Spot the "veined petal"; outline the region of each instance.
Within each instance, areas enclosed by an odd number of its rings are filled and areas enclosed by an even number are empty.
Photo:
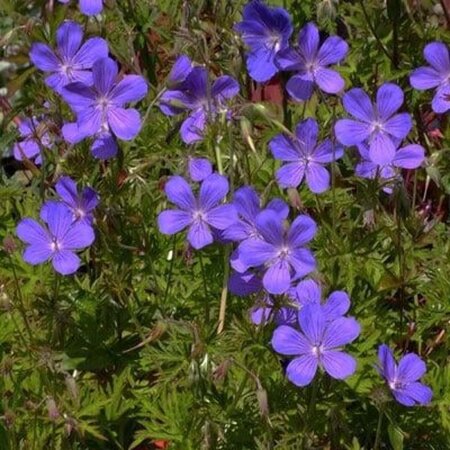
[[[249,222],[253,222],[257,215],[260,211],[260,200],[258,195],[254,188],[250,186],[244,186],[236,190],[233,197],[233,202],[240,216],[242,216],[245,220]]]
[[[255,222],[258,231],[264,238],[267,242],[273,245],[281,245],[283,241],[283,236],[284,232],[283,227],[282,218],[279,217],[277,213],[271,210],[263,210],[257,217]]]
[[[282,165],[277,171],[276,174],[276,178],[279,185],[283,188],[287,188],[291,187],[295,188],[299,186],[303,179],[305,171],[305,164],[302,162],[293,162]]]
[[[98,159],[102,160],[106,160],[116,156],[118,151],[117,141],[112,134],[108,133],[104,133],[99,135],[92,144],[91,149],[93,156]]]
[[[302,28],[298,36],[298,42],[299,50],[301,54],[306,62],[310,62],[315,61],[319,46],[319,31],[317,27],[313,22],[309,22]]]
[[[317,143],[319,128],[318,124],[316,120],[311,118],[309,118],[303,121],[302,121],[296,126],[295,133],[297,137],[299,145],[303,155],[308,155],[312,153]]]
[[[232,98],[238,94],[240,89],[238,82],[232,77],[224,75],[226,76],[221,76],[216,79],[213,84],[211,90],[211,96],[221,102]]]
[[[358,88],[354,88],[349,91],[343,96],[343,104],[346,111],[356,118],[364,122],[369,123],[374,120],[374,109],[371,101],[369,97],[364,90]]]
[[[102,124],[102,114],[100,110],[93,107],[92,107],[79,111],[77,120],[78,132],[80,136],[86,136],[84,137],[92,136],[97,134],[101,128]]]
[[[80,259],[76,254],[69,250],[63,250],[55,253],[52,259],[52,264],[55,270],[59,273],[63,275],[69,275],[75,273],[78,269],[81,263]]]
[[[56,33],[56,40],[59,52],[65,60],[71,60],[74,55],[75,55],[81,44],[83,36],[83,30],[81,26],[77,23],[72,21],[65,21],[58,29]]]
[[[278,66],[279,66],[281,70],[286,71],[293,71],[300,70],[304,68],[304,64],[303,60],[298,51],[292,48],[285,48],[277,53],[275,61]]]
[[[275,63],[275,58],[276,52],[271,49],[267,49],[266,47],[262,47],[258,49],[247,54],[247,58],[246,62],[248,71],[251,78],[258,82],[264,83],[269,80],[278,72],[278,68]]]
[[[383,344],[379,346],[378,353],[378,359],[379,363],[378,368],[380,375],[388,381],[388,382],[393,381],[396,375],[396,365],[391,349],[387,345]]]
[[[202,183],[200,188],[199,199],[199,205],[203,210],[208,211],[213,208],[217,205],[224,199],[228,192],[229,188],[229,184],[227,179],[225,176],[215,173],[213,173],[205,179]]]
[[[108,57],[108,46],[107,42],[103,39],[98,37],[94,37],[89,39],[83,44],[74,57],[73,60],[74,65],[78,66],[84,69],[88,68],[92,68],[94,62],[99,59]]]
[[[207,223],[213,227],[220,230],[225,230],[237,222],[238,218],[236,210],[234,205],[229,204],[217,206],[208,211],[206,219]]]
[[[298,146],[293,142],[292,138],[291,138],[284,134],[277,134],[269,143],[269,147],[272,153],[274,158],[279,160],[286,161],[297,161],[301,156]]]
[[[310,217],[306,215],[299,215],[292,223],[290,227],[288,232],[287,237],[289,244],[293,247],[300,247],[305,245],[312,240],[315,235],[317,230],[317,226],[315,221]]]
[[[424,49],[424,56],[426,60],[434,69],[440,73],[446,74],[450,73],[450,61],[449,48],[445,43],[441,42],[433,42],[426,45]]]
[[[23,253],[23,257],[24,261],[31,265],[35,265],[43,263],[50,259],[53,253],[50,246],[50,242],[45,242],[47,243],[41,244],[33,243],[26,248]]]
[[[332,162],[342,157],[344,152],[344,148],[340,145],[335,145],[330,139],[326,139],[318,145],[313,152],[312,157],[314,162],[323,164]]]
[[[401,113],[396,115],[395,115],[385,122],[383,128],[385,132],[397,138],[402,139],[406,137],[410,131],[412,127],[412,121],[410,113]]]
[[[132,108],[126,109],[118,107],[109,107],[107,113],[108,123],[114,135],[120,139],[127,141],[136,137],[141,128],[141,120],[139,112],[135,109]]]
[[[378,89],[377,94],[376,105],[380,118],[384,121],[388,120],[392,115],[396,113],[403,103],[404,101],[404,94],[401,88],[397,85],[393,83],[385,83]]]
[[[439,114],[443,114],[450,110],[450,84],[445,85],[438,89],[432,101],[432,107],[433,111]]]
[[[348,45],[345,40],[337,36],[329,36],[324,42],[320,48],[317,55],[318,63],[322,66],[327,66],[332,64],[336,64],[342,61],[346,57],[348,50]]]
[[[148,91],[148,87],[147,83],[143,77],[138,75],[126,75],[119,83],[115,85],[111,91],[110,95],[110,99],[118,106],[122,106],[127,103],[132,102],[138,101],[142,99],[146,96]]]
[[[192,144],[202,140],[207,120],[207,115],[204,109],[198,109],[190,114],[184,121],[181,126],[180,132],[182,140],[187,144]]]
[[[93,90],[88,86],[80,82],[75,82],[64,86],[61,91],[61,94],[64,99],[75,112],[78,112],[88,108],[93,107],[95,100],[95,94]]]
[[[310,249],[304,248],[296,248],[289,256],[289,261],[295,271],[295,278],[297,279],[303,277],[316,269],[316,262],[315,258],[313,254]]]
[[[289,80],[286,85],[286,89],[292,98],[297,101],[306,101],[310,99],[312,95],[314,86],[314,81],[306,79],[300,75],[293,75]]]
[[[209,227],[204,221],[199,220],[192,223],[189,228],[187,237],[189,242],[192,246],[194,248],[198,250],[212,243],[213,241],[213,237],[211,231]]]
[[[338,317],[337,319],[329,323],[324,332],[322,344],[325,349],[329,350],[343,346],[355,340],[360,335],[360,325],[354,318]]]
[[[92,68],[94,86],[99,93],[103,95],[107,95],[112,88],[117,77],[118,73],[118,66],[116,62],[110,58],[106,57],[95,61]]]
[[[425,374],[426,370],[426,366],[424,361],[417,355],[413,353],[409,353],[402,358],[401,359],[398,364],[397,377],[401,382],[405,384],[414,382],[421,378]]]
[[[336,94],[342,91],[345,86],[345,82],[343,78],[337,71],[330,69],[325,68],[321,68],[316,71],[315,76],[315,81],[321,90],[329,94]]]
[[[350,307],[350,299],[347,293],[343,291],[333,291],[330,295],[323,306],[323,310],[327,320],[333,320],[343,316],[347,313]]]
[[[325,329],[325,319],[319,304],[311,303],[304,306],[300,311],[298,316],[299,320],[299,324],[301,329],[309,341],[312,346],[316,346],[322,344],[322,340]]]
[[[38,68],[43,71],[47,72],[51,72],[58,71],[60,67],[61,63],[53,51],[48,45],[41,43],[33,43],[29,55],[32,63]]]
[[[425,405],[430,403],[433,395],[433,391],[427,386],[419,382],[415,382],[407,385],[398,391],[403,394],[413,399],[417,404],[421,405]]]
[[[371,139],[370,144],[369,155],[372,162],[376,164],[381,165],[389,164],[394,160],[395,154],[396,149],[392,140],[388,135],[382,132],[376,132]]]
[[[205,158],[189,158],[188,164],[189,170],[189,174],[192,180],[198,182],[202,181],[210,175],[212,174],[213,170],[211,162]]]
[[[94,242],[95,238],[95,234],[93,228],[89,225],[81,221],[77,221],[69,228],[63,237],[61,244],[63,248],[71,251],[83,249],[89,246]]]
[[[183,210],[190,211],[196,208],[196,202],[190,186],[185,179],[180,176],[172,176],[167,182],[165,186],[165,192],[169,200]]]
[[[425,90],[434,88],[440,85],[443,79],[442,74],[435,69],[430,67],[420,67],[413,71],[410,76],[410,83],[413,88],[420,90]]]
[[[320,165],[314,162],[310,161],[306,167],[305,173],[306,177],[306,181],[310,189],[314,193],[321,193],[325,191],[329,188],[330,184],[330,175],[327,169]]]
[[[77,208],[79,201],[78,190],[76,182],[68,176],[62,176],[58,181],[55,186],[55,190],[61,198],[63,200],[69,205],[73,208]]]
[[[318,365],[318,359],[315,355],[309,354],[311,355],[304,355],[298,358],[293,359],[288,365],[286,369],[286,374],[288,379],[294,384],[301,387],[305,386],[311,383],[316,373]]]
[[[279,354],[291,356],[307,354],[311,353],[311,345],[304,335],[292,327],[283,325],[276,328],[274,331],[271,343],[274,350]]]
[[[276,248],[269,243],[259,239],[247,239],[242,241],[238,248],[239,250],[239,257],[243,262],[243,263],[249,267],[257,267],[262,265],[273,259],[276,255]]]
[[[294,293],[294,298],[299,304],[303,306],[310,303],[320,304],[321,300],[321,288],[319,284],[315,281],[311,279],[307,279],[299,282],[293,293]]]
[[[355,359],[351,356],[343,352],[339,351],[332,351],[326,350],[321,356],[321,362],[323,366],[325,371],[332,377],[336,379],[344,379],[352,375],[356,370],[356,363]]]
[[[190,224],[192,220],[192,216],[186,212],[181,210],[165,210],[159,214],[158,219],[157,219],[159,231],[164,234],[171,235],[180,232]]]
[[[370,136],[371,130],[370,125],[360,122],[354,120],[346,119],[341,119],[336,122],[335,127],[335,132],[337,140],[342,144],[347,146],[359,144],[366,140]]]
[[[47,211],[47,222],[50,232],[52,236],[59,240],[63,239],[63,238],[73,223],[74,219],[72,211],[63,203],[59,202],[52,202]]]
[[[30,218],[25,218],[20,221],[17,227],[16,232],[17,236],[25,243],[34,245],[38,245],[43,247],[51,243],[51,238],[47,230],[40,224],[35,220]]]
[[[102,10],[103,8],[103,4],[102,0],[79,0],[80,11],[84,14],[90,16],[99,14]]]
[[[392,163],[394,166],[407,169],[414,169],[419,167],[423,162],[425,158],[425,151],[423,147],[419,145],[415,144],[411,144],[404,147],[398,150],[397,151],[393,160]]]
[[[291,280],[290,269],[289,265],[286,260],[278,260],[269,267],[264,275],[263,280],[263,284],[265,288],[269,293],[274,294],[281,294],[285,292],[289,289]]]

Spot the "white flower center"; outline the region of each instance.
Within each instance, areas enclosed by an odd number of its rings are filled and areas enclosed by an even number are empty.
[[[195,210],[197,211],[194,211],[192,216],[194,221],[205,221],[206,217],[206,215],[203,211],[199,210]]]
[[[317,345],[312,347],[311,351],[314,356],[319,357],[323,352],[323,346],[321,345]]]
[[[278,253],[278,255],[280,258],[284,258],[290,255],[290,250],[288,246],[284,245],[285,246],[281,247]]]
[[[54,252],[61,250],[61,243],[55,238],[54,237],[50,245],[50,249]]]

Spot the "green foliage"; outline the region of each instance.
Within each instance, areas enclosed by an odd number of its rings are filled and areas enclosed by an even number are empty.
[[[450,251],[448,217],[450,186],[450,131],[447,118],[434,116],[429,109],[430,93],[411,90],[407,74],[423,63],[421,49],[431,40],[450,42],[450,34],[438,2],[382,1],[293,0],[269,2],[286,7],[292,13],[297,30],[308,20],[316,21],[322,30],[348,38],[350,54],[340,69],[348,87],[357,85],[371,91],[384,81],[395,81],[405,89],[408,108],[416,120],[411,139],[427,148],[427,167],[406,175],[406,183],[390,197],[381,192],[379,182],[358,179],[352,174],[357,157],[351,149],[333,169],[334,188],[321,196],[312,195],[303,185],[298,191],[282,192],[273,179],[277,164],[268,154],[267,143],[284,124],[289,127],[305,116],[318,118],[323,136],[330,135],[334,120],[344,114],[338,98],[315,95],[306,107],[290,102],[285,112],[278,102],[252,103],[252,88],[241,57],[244,49],[233,31],[245,1],[175,0],[108,0],[101,18],[85,19],[75,4],[63,5],[57,2],[0,0],[0,85],[5,89],[0,100],[0,153],[3,157],[0,178],[0,273],[0,449],[151,450],[157,440],[168,440],[171,449],[373,449],[380,409],[385,414],[380,430],[381,448],[442,450],[450,447],[450,367],[448,359],[448,327],[450,316]],[[286,198],[294,212],[307,212],[318,222],[319,232],[312,244],[320,266],[316,275],[328,291],[345,289],[353,299],[351,313],[361,322],[362,334],[349,350],[359,360],[356,374],[342,383],[322,375],[315,387],[295,388],[284,378],[279,358],[270,348],[273,326],[255,327],[249,321],[247,312],[257,298],[237,298],[228,293],[224,332],[217,334],[219,307],[227,272],[227,246],[213,245],[200,253],[188,248],[180,236],[170,239],[157,232],[156,215],[168,206],[161,189],[168,175],[186,172],[188,156],[200,155],[215,159],[217,150],[234,189],[244,184],[254,184],[265,200],[277,195]],[[65,17],[84,24],[89,35],[103,35],[123,70],[143,74],[151,83],[150,95],[137,106],[145,121],[137,140],[121,144],[119,157],[105,164],[93,159],[86,143],[71,148],[59,138],[41,167],[16,167],[8,156],[17,135],[16,118],[46,113],[55,131],[71,117],[68,108],[43,82],[43,76],[30,66],[27,54],[32,41],[54,41],[55,29]],[[30,267],[21,258],[22,245],[14,236],[16,223],[23,217],[37,217],[42,201],[54,197],[52,186],[62,172],[99,191],[101,202],[96,215],[96,243],[82,255],[85,266],[73,277],[55,275],[49,265]],[[156,105],[175,56],[183,52],[216,74],[228,73],[238,79],[242,87],[234,125],[217,122],[203,142],[188,149],[178,138],[179,121],[163,116]],[[392,402],[375,369],[377,346],[385,341],[399,352],[416,351],[428,362],[426,381],[435,394],[430,407],[406,409]]]

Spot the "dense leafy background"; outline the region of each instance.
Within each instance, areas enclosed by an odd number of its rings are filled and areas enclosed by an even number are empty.
[[[430,94],[411,91],[407,73],[423,64],[422,49],[428,41],[450,39],[442,2],[396,0],[342,1],[284,0],[298,30],[306,20],[315,20],[325,33],[336,33],[348,40],[351,50],[341,70],[349,86],[361,86],[370,91],[384,81],[395,81],[406,90],[407,108],[415,117],[412,139],[427,148],[427,166],[405,175],[405,186],[390,197],[380,192],[377,182],[358,179],[352,175],[357,153],[351,148],[333,170],[336,188],[316,197],[304,188],[288,193],[280,191],[273,178],[276,164],[267,151],[267,141],[279,131],[279,123],[294,124],[304,115],[318,118],[323,136],[331,134],[333,121],[344,113],[338,98],[316,96],[305,106],[283,102],[279,80],[257,91],[248,79],[241,58],[243,49],[231,26],[239,19],[244,1],[170,0],[107,1],[101,18],[88,20],[79,14],[76,2],[66,7],[56,2],[0,0],[0,65],[1,105],[0,239],[5,241],[0,253],[0,449],[151,449],[169,442],[172,449],[294,449],[298,448],[369,449],[373,447],[380,407],[386,411],[381,437],[383,449],[448,449],[450,445],[450,367],[448,363],[448,327],[450,316],[450,245],[447,219],[450,188],[450,134],[446,117],[435,116],[429,108]],[[279,358],[270,350],[271,326],[256,329],[248,320],[248,310],[255,299],[228,296],[225,331],[217,336],[219,304],[227,274],[228,247],[214,245],[199,253],[187,248],[181,237],[171,239],[158,234],[154,218],[167,205],[162,189],[168,174],[185,173],[188,155],[203,155],[215,160],[217,147],[234,187],[253,183],[266,199],[277,195],[289,200],[294,217],[298,210],[311,214],[319,224],[319,233],[313,243],[320,269],[316,276],[329,290],[344,289],[352,295],[352,314],[362,323],[362,335],[350,348],[359,361],[357,373],[344,383],[321,377],[315,402],[313,388],[297,389],[285,380]],[[150,94],[138,106],[146,121],[136,141],[121,144],[121,156],[106,164],[93,159],[86,143],[71,149],[59,138],[40,169],[17,164],[10,157],[18,117],[47,114],[49,127],[57,134],[63,120],[71,117],[67,106],[43,84],[42,76],[28,62],[29,45],[36,40],[53,42],[56,27],[66,17],[85,24],[88,34],[104,36],[124,72],[142,73],[151,84]],[[96,214],[96,244],[82,256],[86,265],[73,277],[56,276],[49,265],[30,267],[21,260],[21,244],[14,235],[17,221],[24,216],[36,217],[43,200],[54,196],[52,186],[61,172],[98,189],[102,202]],[[242,85],[233,125],[216,124],[203,143],[189,148],[179,140],[178,121],[161,115],[156,103],[175,56],[184,52],[216,74],[232,74]],[[377,345],[386,341],[399,353],[416,350],[428,363],[426,382],[435,390],[431,407],[407,409],[391,402],[374,368]]]

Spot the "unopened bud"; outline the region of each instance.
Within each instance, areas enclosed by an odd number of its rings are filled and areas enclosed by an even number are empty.
[[[9,235],[8,235],[4,238],[3,243],[3,247],[6,253],[11,254],[15,252],[17,248],[17,246],[13,236]]]
[[[46,403],[48,412],[48,416],[51,421],[55,421],[60,417],[60,413],[57,406],[55,401],[52,397],[48,397],[47,401]]]

